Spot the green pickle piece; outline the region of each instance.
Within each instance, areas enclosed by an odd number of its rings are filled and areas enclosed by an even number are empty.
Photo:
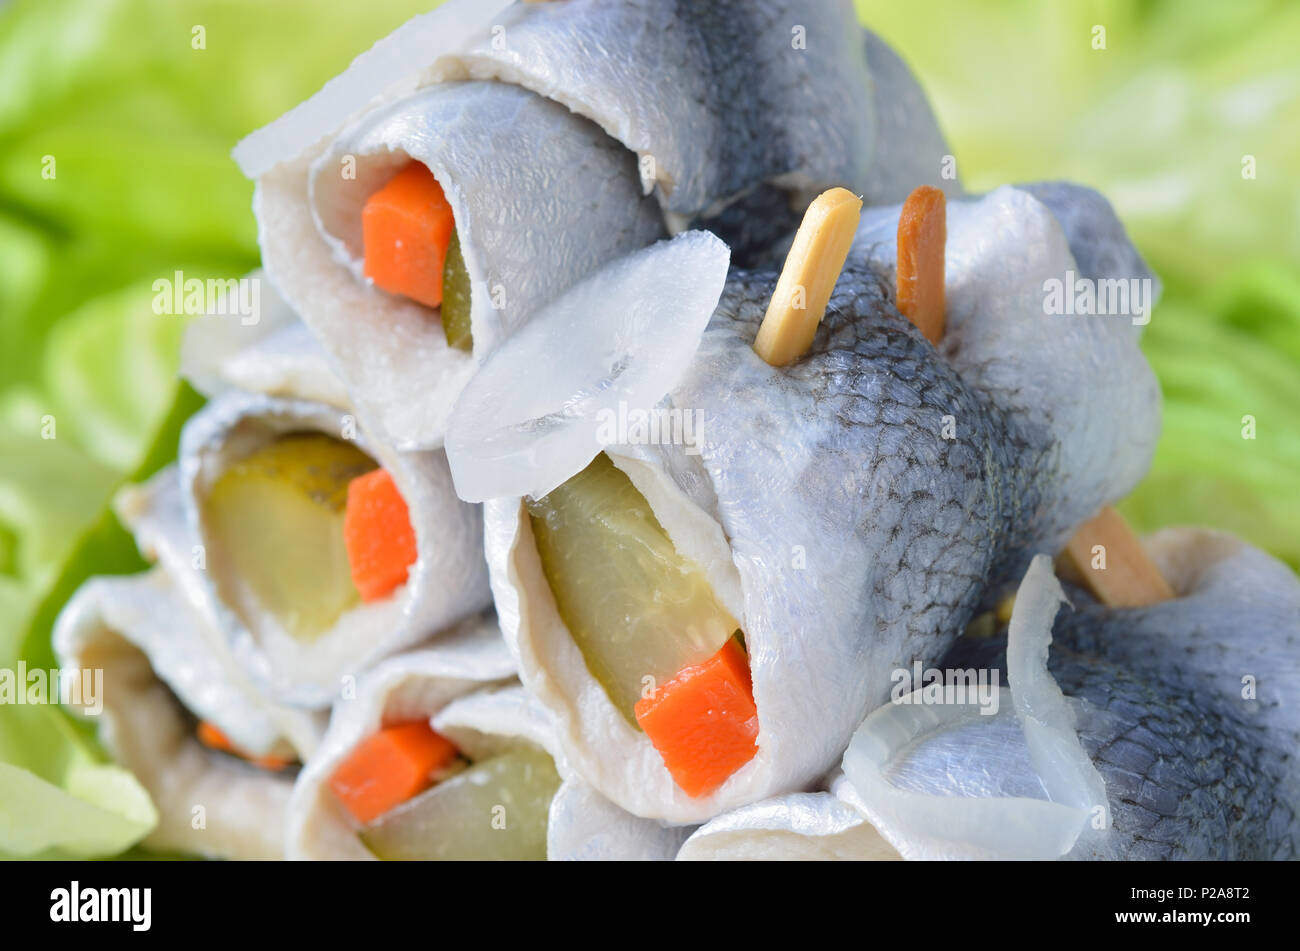
[[[740,626],[717,599],[705,575],[695,563],[680,555],[631,480],[602,453],[584,470],[541,499],[526,501],[542,567],[562,618],[583,655],[588,668],[629,722],[636,726],[634,707],[648,686],[661,685],[687,666],[702,663],[719,650]]]
[[[448,345],[469,352],[472,348],[472,340],[470,315],[471,307],[471,295],[470,280],[463,256],[458,231],[454,228],[445,257],[443,273],[443,294],[441,306],[441,320]]]
[[[371,822],[359,835],[365,846],[380,859],[392,861],[470,860],[545,861],[549,805],[561,782],[550,755],[535,749],[521,749],[480,760]]]
[[[375,462],[355,446],[320,433],[285,435],[230,466],[214,483],[204,502],[205,518],[215,541],[237,575],[237,582],[293,636],[308,641],[328,630],[343,612],[359,603],[344,540],[343,523],[349,481],[376,468]]]

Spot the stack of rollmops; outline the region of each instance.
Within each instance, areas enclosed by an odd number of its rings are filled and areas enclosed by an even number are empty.
[[[844,0],[558,0],[536,4],[453,0],[386,37],[321,92],[236,147],[239,164],[256,182],[263,308],[255,325],[213,314],[190,327],[182,371],[210,400],[184,429],[176,465],[118,498],[117,511],[155,567],[142,577],[93,579],[63,611],[54,638],[64,665],[105,670],[102,741],[147,787],[161,815],[149,846],[233,858],[542,859],[1293,856],[1300,841],[1295,764],[1300,584],[1286,568],[1235,540],[1186,529],[1136,541],[1108,509],[1143,478],[1158,439],[1160,391],[1137,345],[1158,287],[1105,199],[1078,185],[1036,183],[968,197],[917,80]],[[1093,287],[1093,305],[1052,313],[1050,287]],[[1079,609],[1058,615],[1057,554]]]

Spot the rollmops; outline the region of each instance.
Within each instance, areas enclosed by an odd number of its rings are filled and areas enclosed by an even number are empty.
[[[486,543],[495,600],[525,683],[554,714],[567,755],[587,781],[628,811],[674,822],[697,822],[737,805],[808,786],[834,765],[861,717],[887,697],[892,669],[937,660],[981,603],[1015,582],[1036,550],[1054,551],[1102,504],[1126,495],[1148,465],[1159,425],[1159,390],[1136,345],[1142,326],[1108,317],[1056,318],[1043,309],[1043,281],[1067,272],[1150,278],[1106,203],[1076,188],[1060,214],[1026,190],[1008,188],[952,206],[948,239],[948,333],[936,351],[894,307],[890,266],[898,209],[868,212],[808,355],[784,369],[767,366],[751,348],[777,275],[732,269],[702,336],[660,327],[674,342],[672,359],[642,344],[638,321],[609,332],[588,365],[577,359],[518,398],[508,392],[513,368],[530,362],[549,322],[568,327],[599,298],[611,312],[628,305],[618,287],[640,288],[633,264],[610,268],[560,301],[486,363],[459,403],[447,445],[460,494],[502,495],[486,504]],[[714,657],[706,680],[738,701],[726,756],[683,761],[650,737],[637,701]],[[697,444],[601,444],[597,423],[632,392],[633,409],[702,413]],[[620,615],[652,620],[632,634],[605,622]],[[645,380],[656,375],[668,400],[644,399]],[[636,257],[672,257],[675,242]],[[668,732],[688,727],[673,711]]]
[[[210,400],[183,428],[177,462],[141,487],[124,491],[120,506],[128,521],[143,533],[189,598],[209,611],[244,669],[260,688],[284,701],[315,708],[328,707],[345,675],[354,675],[378,659],[427,639],[489,606],[479,510],[455,497],[443,451],[401,452],[375,440],[320,347],[285,301],[267,286],[258,321],[245,323],[214,315],[198,319],[186,330],[180,371]],[[245,280],[264,280],[258,271]]]
[[[1224,860],[1293,858],[1300,843],[1300,791],[1293,753],[1300,728],[1293,713],[1300,679],[1295,647],[1300,634],[1300,585],[1291,569],[1229,535],[1201,528],[1172,528],[1146,538],[1144,546],[1174,591],[1174,598],[1145,608],[1112,608],[1097,603],[1085,590],[1058,584],[1045,557],[1034,562],[1018,592],[1009,630],[990,638],[963,637],[936,667],[958,688],[920,689],[879,708],[859,728],[828,791],[774,798],[721,815],[691,834],[678,858],[942,858]],[[982,703],[965,690],[971,679],[949,675],[991,672],[1003,686],[996,704]]]
[[[1300,675],[1295,648],[1300,635],[1300,583],[1285,565],[1229,536],[1203,529],[1167,529],[1147,539],[1147,550],[1175,591],[1175,598],[1146,608],[1108,609],[1072,587],[1068,603],[1045,558],[1035,563],[1020,590],[1008,637],[961,641],[940,666],[989,667],[1007,674],[1013,703],[989,718],[955,707],[910,716],[903,707],[884,708],[866,721],[845,756],[845,770],[874,826],[907,857],[970,857],[1168,859],[1294,859],[1300,842],[1300,790],[1293,752],[1300,727],[1294,713]]]
[[[860,27],[846,0],[730,2],[568,0],[562,3],[482,3],[454,1],[401,27],[305,103],[241,143],[234,154],[247,174],[258,180],[256,205],[265,265],[273,280],[324,343],[335,366],[383,436],[404,447],[438,445],[451,404],[478,360],[563,289],[618,255],[695,224],[716,228],[741,257],[759,256],[794,223],[813,194],[843,184],[877,201],[898,200],[916,181],[931,180],[956,192],[958,184],[939,175],[947,149],[921,91],[897,56]]]
[[[257,690],[229,654],[223,638],[161,567],[133,577],[93,579],[80,589],[57,618],[53,644],[62,667],[103,671],[103,708],[96,713],[83,703],[74,711],[92,715],[104,747],[142,783],[158,812],[157,823],[145,841],[151,848],[230,859],[273,859],[283,857],[283,832],[295,765],[313,752],[324,727],[323,718],[276,703]]]
[[[415,860],[670,859],[686,834],[622,812],[570,774],[555,743],[549,715],[513,681],[513,663],[495,627],[489,637],[452,635],[434,646],[385,660],[361,678],[354,696],[336,701],[324,741],[297,779],[288,811],[286,851],[290,858]],[[413,762],[419,765],[409,775],[404,767]]]

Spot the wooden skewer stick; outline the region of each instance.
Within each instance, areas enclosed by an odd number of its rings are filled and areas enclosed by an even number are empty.
[[[1062,574],[1088,587],[1099,600],[1111,607],[1141,607],[1171,599],[1176,596],[1125,521],[1114,508],[1106,507],[1093,519],[1081,526],[1067,545],[1057,565]],[[946,318],[944,258],[946,241],[946,199],[941,190],[921,185],[908,196],[900,215],[897,237],[897,300],[899,311],[909,318],[933,344],[938,344],[945,332]],[[997,607],[997,620],[1006,622],[1015,600],[1010,597]]]
[[[1063,575],[1082,581],[1102,603],[1112,607],[1128,608],[1149,606],[1175,597],[1173,590],[1149,557],[1124,519],[1114,508],[1107,506],[1092,519],[1081,526],[1067,544],[1059,560]]]
[[[945,331],[945,282],[946,200],[943,192],[930,186],[921,186],[912,191],[902,206],[897,233],[897,305],[900,312],[914,323],[931,343],[937,345]]]
[[[754,343],[754,349],[763,360],[774,366],[786,366],[800,358],[811,345],[845,261],[860,219],[862,200],[845,189],[833,188],[819,195],[808,208],[796,235]]]

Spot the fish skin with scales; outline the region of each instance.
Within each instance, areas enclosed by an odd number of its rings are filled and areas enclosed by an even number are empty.
[[[1300,665],[1300,582],[1286,565],[1230,537],[1210,530],[1170,529],[1146,541],[1180,596],[1145,608],[1112,610],[1078,587],[1066,590],[1073,607],[1063,606],[1055,621],[1049,671],[1075,704],[1079,739],[1105,780],[1113,825],[1110,835],[1081,840],[1067,858],[1276,860],[1300,857]],[[1005,639],[960,642],[940,666],[1005,669]]]

